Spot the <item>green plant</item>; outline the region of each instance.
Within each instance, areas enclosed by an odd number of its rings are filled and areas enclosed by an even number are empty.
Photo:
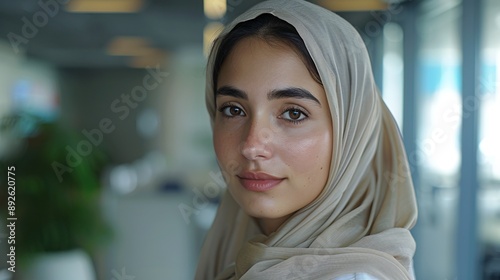
[[[45,123],[33,117],[21,116],[12,116],[3,120],[0,132],[5,135],[10,134],[18,135],[17,140],[22,142],[21,148],[9,156],[1,159],[2,173],[6,175],[8,166],[15,166],[16,194],[16,254],[22,262],[28,260],[34,255],[45,252],[64,251],[79,248],[90,251],[110,236],[110,229],[102,219],[100,209],[100,201],[101,187],[99,181],[99,173],[105,162],[105,156],[95,146],[90,154],[81,157],[80,163],[68,166],[67,159],[69,152],[68,148],[73,148],[85,140],[56,123]],[[67,166],[68,170],[58,177],[54,166],[56,162]],[[31,128],[21,133],[17,132],[25,130],[22,126],[26,126],[26,120],[32,123]],[[6,186],[3,191],[1,195],[6,196]],[[8,207],[2,207],[1,211],[5,211]]]

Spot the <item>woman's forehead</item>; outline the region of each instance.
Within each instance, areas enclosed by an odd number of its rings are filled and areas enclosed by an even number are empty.
[[[316,88],[320,86],[310,74],[304,62],[294,49],[284,44],[277,45],[271,44],[264,40],[256,37],[249,37],[242,40],[236,44],[222,65],[217,81],[217,87],[231,86],[238,88],[243,91],[248,91],[245,89],[266,89],[267,93],[279,88],[298,87],[311,87]]]

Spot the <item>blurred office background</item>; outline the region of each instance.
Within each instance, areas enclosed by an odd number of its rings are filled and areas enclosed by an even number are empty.
[[[86,279],[84,273],[95,274],[96,279],[192,279],[203,237],[213,218],[219,196],[224,188],[212,149],[210,124],[204,103],[204,72],[207,47],[222,26],[259,0],[69,0],[0,0],[0,149],[2,188],[2,225],[10,217],[16,217],[16,279],[35,279],[67,265],[71,274],[60,279]],[[374,73],[383,96],[399,122],[406,145],[419,203],[419,220],[413,232],[417,242],[417,252],[414,259],[417,279],[500,279],[500,0],[318,0],[311,1],[337,12],[355,26],[365,41],[372,58]],[[0,233],[2,279],[9,279],[9,228],[2,226]],[[15,165],[16,193],[8,193],[7,166]],[[6,202],[9,195],[16,195],[16,212],[10,216]]]

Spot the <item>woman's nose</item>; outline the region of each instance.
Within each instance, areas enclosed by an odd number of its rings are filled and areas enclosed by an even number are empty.
[[[249,160],[258,160],[267,159],[272,156],[272,142],[274,135],[273,131],[265,124],[260,124],[254,121],[249,127],[247,131],[246,137],[244,137],[241,147],[241,153]]]

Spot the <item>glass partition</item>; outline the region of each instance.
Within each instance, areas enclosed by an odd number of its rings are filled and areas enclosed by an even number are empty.
[[[400,130],[402,130],[403,116],[403,83],[404,79],[403,70],[403,29],[398,23],[390,22],[383,27],[383,68],[382,95],[384,100],[391,111],[399,126]]]
[[[418,166],[420,174],[417,189],[419,196],[419,221],[418,230],[419,240],[415,262],[418,262],[417,279],[455,279],[456,232],[459,171],[461,158],[460,153],[461,101],[461,55],[460,32],[461,2],[455,0],[431,1],[422,1],[418,11],[417,32],[421,43],[417,56],[418,70],[417,91],[417,146],[416,155],[409,154],[410,164]]]
[[[500,36],[500,1],[494,0],[483,0],[483,7],[481,54],[480,52],[481,70],[479,81],[480,90],[477,102],[470,104],[479,104],[479,152],[478,159],[480,186],[478,197],[479,235],[482,252],[481,262],[483,279],[500,279],[500,128]]]

